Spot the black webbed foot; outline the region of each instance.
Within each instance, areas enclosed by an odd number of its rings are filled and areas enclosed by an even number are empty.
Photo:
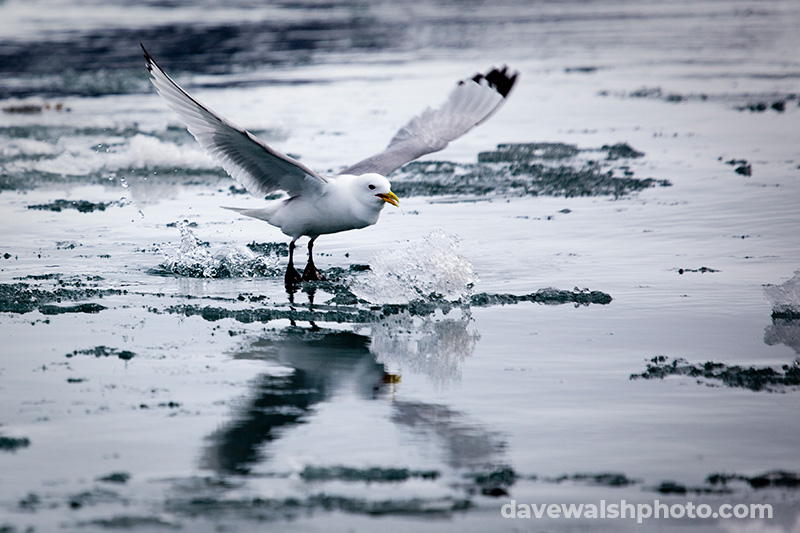
[[[325,281],[326,279],[322,273],[315,267],[313,261],[309,261],[303,271],[302,281]]]
[[[299,286],[304,279],[291,263],[287,268],[285,275],[285,285],[288,287],[294,287]]]
[[[319,270],[315,267],[313,260],[313,245],[317,237],[312,237],[308,244],[308,261],[303,272],[302,281],[325,281],[326,279]]]

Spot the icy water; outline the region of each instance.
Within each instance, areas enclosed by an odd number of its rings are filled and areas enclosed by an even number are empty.
[[[369,2],[219,3],[10,0],[0,3],[0,439],[0,530],[8,532],[74,530],[195,531],[800,531],[800,362],[800,137],[800,5],[795,1],[576,2]],[[317,170],[334,172],[383,148],[399,126],[425,107],[440,102],[456,79],[505,62],[522,72],[508,103],[495,117],[447,149],[390,176],[403,210],[387,208],[376,227],[319,238],[317,264],[330,278],[287,295],[282,282],[287,238],[261,221],[240,218],[219,206],[259,206],[205,155],[148,83],[138,41],[187,89],[212,108]],[[626,503],[706,506],[771,504],[773,518],[548,518],[524,518],[519,504],[616,505]]]

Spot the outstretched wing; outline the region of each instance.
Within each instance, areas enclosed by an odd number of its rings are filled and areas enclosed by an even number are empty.
[[[515,82],[518,75],[516,71],[510,72],[506,66],[501,69],[494,68],[488,74],[477,74],[473,78],[459,81],[445,102],[437,109],[428,108],[401,128],[384,151],[355,164],[342,171],[342,174],[351,174],[358,175],[373,172],[386,176],[392,171],[409,162],[423,155],[444,149],[449,142],[463,135],[492,116],[504,102]]]
[[[292,197],[311,187],[326,183],[325,179],[301,163],[273,149],[252,134],[215,113],[193,98],[177,85],[155,61],[142,44],[147,67],[151,75],[151,80],[158,92],[172,109],[186,122],[189,131],[206,151],[237,181],[255,196],[262,197],[278,190],[287,191]]]

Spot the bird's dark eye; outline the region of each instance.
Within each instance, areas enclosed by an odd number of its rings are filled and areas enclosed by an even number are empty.
[[[372,184],[368,185],[368,186],[370,190],[374,190],[376,187],[375,185]]]

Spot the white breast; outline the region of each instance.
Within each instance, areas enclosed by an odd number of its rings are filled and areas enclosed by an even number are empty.
[[[354,198],[347,179],[332,180],[323,195],[313,197],[299,196],[286,201],[284,205],[270,222],[279,227],[286,234],[294,238],[302,236],[315,236],[362,228],[376,223],[384,204],[365,205]]]

